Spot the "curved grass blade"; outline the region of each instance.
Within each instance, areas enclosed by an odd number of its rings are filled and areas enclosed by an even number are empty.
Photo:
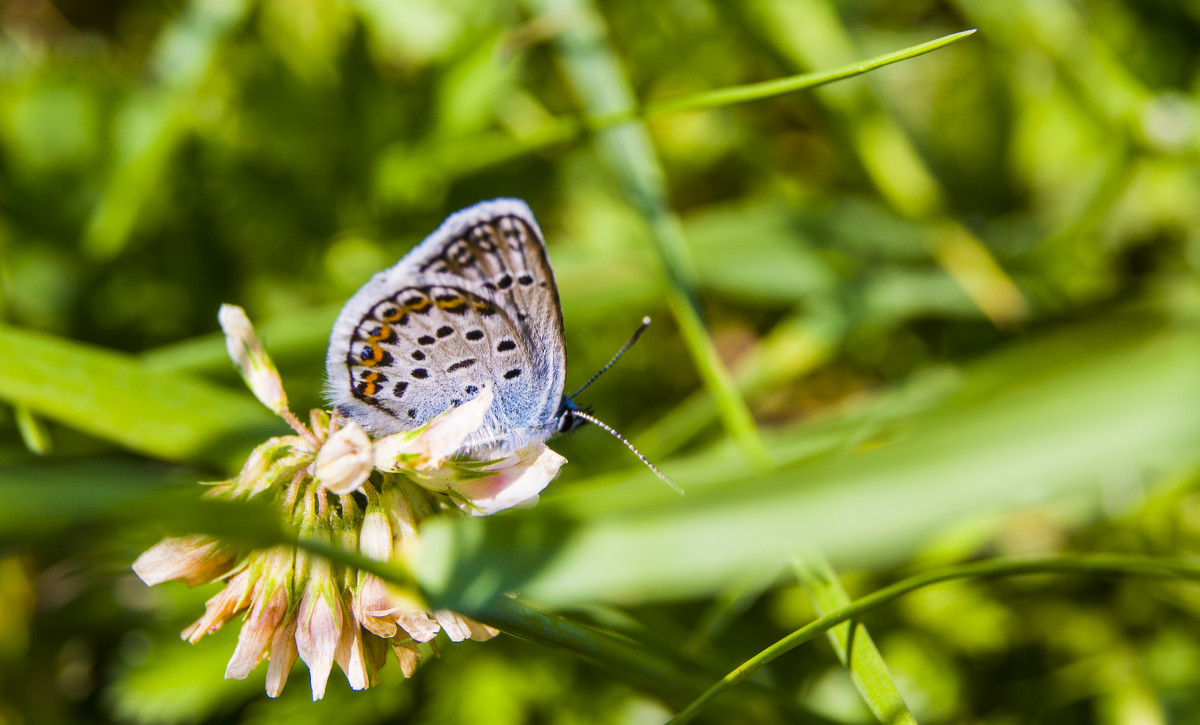
[[[887,725],[916,725],[916,720],[905,703],[890,675],[884,662],[866,628],[857,619],[838,625],[825,632],[839,659],[849,671],[853,682],[876,719]],[[798,578],[805,588],[819,616],[851,605],[851,601],[830,565],[819,552],[807,552],[794,566]]]
[[[946,568],[914,576],[858,599],[846,606],[825,615],[783,638],[728,674],[669,722],[673,725],[681,725],[690,721],[715,699],[778,657],[840,624],[854,620],[915,590],[953,579],[988,578],[1041,574],[1123,575],[1181,579],[1200,582],[1200,564],[1186,560],[1154,557],[1113,555],[1081,555],[1029,560],[1002,559]]]
[[[708,110],[767,99],[844,80],[948,46],[973,34],[975,30],[971,29],[862,61],[842,65],[826,70],[802,73],[761,82],[683,95],[592,117],[585,123],[573,118],[559,117],[548,122],[544,130],[533,136],[518,140],[502,132],[484,132],[429,151],[429,164],[455,177],[468,175],[544,149],[562,145],[578,137],[586,131],[598,132],[632,120],[689,111]]]
[[[898,51],[823,71],[800,74],[773,80],[683,95],[647,104],[638,115],[644,117],[663,114],[716,108],[762,100],[819,86],[854,77],[891,64],[917,57],[960,41],[974,34],[977,29],[968,29]],[[593,128],[619,123],[622,119],[617,118],[597,120]]]

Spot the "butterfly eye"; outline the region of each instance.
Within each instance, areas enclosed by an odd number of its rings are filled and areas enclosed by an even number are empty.
[[[563,413],[559,420],[558,432],[563,433],[571,430],[579,424],[572,412],[568,410]]]

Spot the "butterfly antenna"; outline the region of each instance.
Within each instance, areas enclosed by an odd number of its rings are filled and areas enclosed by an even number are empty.
[[[568,397],[573,399],[589,386],[604,373],[610,369],[617,361],[640,337],[648,327],[651,321],[651,317],[647,316],[643,318],[641,324],[628,341],[614,356],[611,360],[594,375],[586,383]]]
[[[673,490],[681,495],[685,492],[668,476],[647,459],[630,441],[605,423],[588,413],[580,410],[572,410],[571,415],[587,421],[601,428],[611,434],[629,448],[640,461]],[[633,341],[644,330],[650,319],[646,318],[641,329],[635,334]]]

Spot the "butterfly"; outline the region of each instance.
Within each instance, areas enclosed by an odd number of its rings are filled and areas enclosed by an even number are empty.
[[[592,422],[618,438],[663,480],[674,485],[625,438],[575,403],[573,398],[610,367],[634,343],[649,323],[649,317],[606,366],[571,396],[564,394],[566,359],[563,320],[557,287],[542,233],[528,205],[519,199],[501,198],[476,204],[453,214],[394,266],[375,275],[347,302],[333,326],[327,358],[328,394],[335,409],[377,436],[412,430],[492,387],[494,400],[481,427],[468,437],[459,453],[481,458],[501,458],[528,445]]]

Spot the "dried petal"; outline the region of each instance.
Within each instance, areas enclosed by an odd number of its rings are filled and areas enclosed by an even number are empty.
[[[458,642],[470,637],[471,633],[470,629],[461,616],[449,610],[439,610],[434,613],[436,619],[451,641]]]
[[[350,420],[326,440],[316,457],[315,470],[316,480],[328,490],[339,495],[349,494],[357,491],[368,478],[374,466],[374,456],[372,443],[360,425]]]
[[[393,650],[397,656],[403,673],[406,678],[411,677],[415,672],[422,655],[421,651],[417,643],[409,639],[401,641],[396,638],[390,640]]]
[[[221,591],[206,602],[206,613],[194,623],[182,632],[181,637],[192,643],[196,642],[205,635],[217,631],[236,614],[249,605],[253,582],[249,569],[245,568],[232,577]]]
[[[498,635],[499,630],[470,618],[460,615],[461,619],[465,622],[470,632],[470,639],[481,642],[486,641]]]
[[[440,626],[436,620],[430,618],[425,611],[417,608],[410,609],[401,608],[391,614],[399,626],[413,639],[419,642],[426,642],[432,640],[440,630]]]
[[[191,535],[165,538],[138,557],[132,567],[137,576],[148,585],[154,585],[172,579],[183,579],[190,587],[216,580],[231,568],[236,557],[236,550],[207,536]]]
[[[238,306],[225,304],[219,310],[219,321],[225,333],[228,352],[248,386],[260,401],[277,414],[282,415],[288,410],[287,398],[278,372],[262,345],[244,310]]]
[[[359,572],[359,582],[353,608],[356,618],[367,630],[380,637],[389,638],[396,634],[397,626],[389,615],[394,610],[391,597],[384,582],[373,574]]]
[[[234,653],[227,666],[225,678],[244,679],[266,656],[270,644],[274,639],[277,628],[287,611],[288,605],[286,587],[276,582],[271,582],[269,576],[259,579],[261,586],[256,588],[253,603],[242,627]],[[273,591],[267,592],[268,587]]]
[[[256,577],[251,596],[252,603],[239,634],[238,642],[225,674],[226,678],[243,679],[265,658],[278,628],[288,613],[293,570],[294,548],[283,546],[278,546],[269,550],[265,556],[258,555],[248,568],[251,576]]]

